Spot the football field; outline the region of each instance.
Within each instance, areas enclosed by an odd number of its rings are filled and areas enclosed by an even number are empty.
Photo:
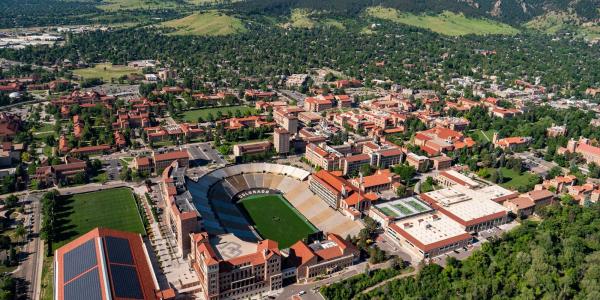
[[[259,233],[263,238],[278,241],[280,249],[286,248],[313,233],[319,230],[314,226],[294,208],[280,195],[259,195],[246,198],[237,204],[245,211],[251,222]]]

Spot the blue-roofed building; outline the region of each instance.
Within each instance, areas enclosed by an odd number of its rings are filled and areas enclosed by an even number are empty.
[[[160,290],[145,247],[141,235],[134,233],[126,232],[103,228],[96,228],[55,251],[54,270],[55,300],[98,300],[121,299],[170,299],[175,297],[175,293],[172,289]]]

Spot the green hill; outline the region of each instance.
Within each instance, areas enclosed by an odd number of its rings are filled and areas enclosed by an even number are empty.
[[[235,17],[227,15],[221,12],[215,11],[209,11],[204,13],[195,13],[186,17],[161,23],[162,26],[175,29],[176,30],[170,34],[179,35],[202,35],[211,36],[228,35],[241,32],[245,32],[246,30],[241,20]]]
[[[436,15],[417,15],[410,13],[406,13],[390,8],[380,7],[372,7],[367,9],[367,15],[380,19],[387,20],[397,23],[424,28],[444,35],[457,36],[471,34],[485,35],[486,34],[517,34],[519,30],[509,25],[494,21],[484,19],[468,18],[463,15],[447,11]]]

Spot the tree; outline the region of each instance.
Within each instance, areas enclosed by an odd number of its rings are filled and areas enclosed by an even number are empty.
[[[408,184],[416,174],[416,169],[412,166],[405,164],[401,164],[399,165],[398,165],[393,168],[393,172],[397,174],[403,182]]]
[[[361,172],[363,176],[369,176],[373,174],[373,168],[368,164],[364,164],[360,166],[360,174]]]
[[[21,242],[22,242],[24,237],[27,235],[27,231],[23,225],[21,224],[20,224],[16,227],[15,232],[15,236],[18,237]]]
[[[17,205],[19,200],[17,196],[13,195],[9,195],[4,201],[4,205],[9,209],[15,208]]]
[[[396,190],[396,195],[400,197],[402,197],[406,195],[407,190],[405,185],[399,185]]]
[[[562,175],[562,168],[561,168],[557,166],[553,166],[549,171],[547,177],[547,179],[552,179],[560,175]]]

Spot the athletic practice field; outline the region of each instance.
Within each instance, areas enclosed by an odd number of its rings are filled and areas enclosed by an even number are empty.
[[[72,240],[86,233],[96,227],[102,227],[145,234],[145,230],[136,205],[132,192],[129,188],[116,188],[101,191],[71,195],[61,196],[61,202],[59,206],[59,215],[62,217],[57,221],[60,225],[57,234],[57,242],[53,245],[55,249]]]

